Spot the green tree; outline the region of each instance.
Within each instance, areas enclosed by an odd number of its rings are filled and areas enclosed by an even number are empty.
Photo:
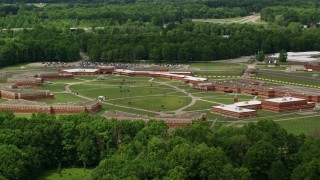
[[[11,179],[23,179],[23,178],[27,173],[27,171],[26,166],[28,162],[26,162],[26,156],[24,152],[13,145],[0,145],[0,174],[6,178]]]
[[[271,168],[268,174],[268,179],[271,180],[279,180],[277,179],[285,180],[290,179],[290,173],[286,167],[281,160],[279,160],[277,161],[272,163]]]
[[[265,59],[265,55],[263,51],[261,50],[257,53],[256,58],[259,62],[263,62]]]
[[[286,51],[285,50],[281,50],[279,53],[279,61],[283,63],[287,62],[287,58],[288,56]]]
[[[272,163],[278,159],[277,154],[277,150],[271,143],[263,141],[260,141],[254,145],[250,148],[248,150],[244,158],[244,165],[250,170],[251,174],[254,179],[268,179],[268,173],[271,167]]]

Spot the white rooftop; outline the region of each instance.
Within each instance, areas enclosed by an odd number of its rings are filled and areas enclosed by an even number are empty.
[[[155,71],[157,72],[151,71],[137,71],[122,69],[118,69],[114,70],[117,72],[132,73],[147,73],[151,75],[162,75],[174,77],[184,78],[185,80],[200,81],[206,81],[209,79],[205,78],[193,77],[193,76],[178,74],[174,74],[171,72],[159,72]],[[181,72],[184,73],[189,73],[187,72]]]
[[[305,100],[305,99],[290,97],[282,97],[284,98],[280,98],[266,99],[265,101],[275,102],[277,103],[290,102],[294,102],[301,101]]]
[[[183,79],[194,81],[206,81],[209,79],[205,78],[201,78],[190,76],[188,76]]]
[[[247,112],[253,112],[257,111],[255,110],[244,108],[239,107],[235,105],[221,105],[217,106],[213,106],[216,108],[225,110],[238,113]]]
[[[261,105],[261,101],[257,100],[252,100],[250,101],[238,102],[233,105],[240,107],[242,106],[255,105]]]
[[[83,69],[77,68],[79,69],[64,69],[63,71],[71,73],[80,72],[95,72],[99,70],[97,69]]]
[[[287,53],[288,57],[287,56],[287,61],[296,62],[309,62],[320,61],[320,59],[315,56],[320,56],[320,51],[310,51],[308,52],[289,52]],[[273,58],[277,58],[279,57],[279,53],[277,53],[270,56],[269,57]]]

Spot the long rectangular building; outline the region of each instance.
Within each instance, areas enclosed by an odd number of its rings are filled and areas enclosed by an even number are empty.
[[[244,108],[242,107],[237,107],[239,106],[232,104],[234,105],[223,105],[215,106],[211,107],[211,111],[214,113],[224,115],[222,116],[226,116],[236,118],[243,118],[256,117],[257,115],[257,111],[253,109]]]
[[[292,97],[284,97],[282,98],[277,98],[262,100],[261,105],[262,109],[264,110],[271,111],[279,113],[283,112],[287,112],[303,110],[310,110],[315,108],[315,103],[311,102],[309,102],[305,99],[296,98]]]
[[[23,114],[39,113],[41,112],[51,114],[77,114],[82,112],[86,112],[90,114],[92,114],[100,110],[102,107],[99,101],[92,101],[73,103],[67,103],[51,104],[51,105],[39,102],[32,101],[21,99],[17,99],[13,100],[9,100],[5,102],[0,104],[0,111],[2,110],[6,110],[11,111],[15,113],[25,113]]]
[[[188,113],[184,113],[179,115],[157,115],[153,117],[152,117],[145,115],[141,115],[123,112],[121,111],[107,111],[104,115],[105,118],[110,119],[115,118],[118,120],[132,120],[130,121],[138,120],[142,120],[146,122],[152,119],[155,120],[163,121],[170,127],[179,127],[184,126],[188,124],[192,124],[195,120],[204,120],[206,119],[205,114],[197,112]]]

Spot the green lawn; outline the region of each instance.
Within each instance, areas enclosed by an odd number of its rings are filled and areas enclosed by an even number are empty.
[[[230,23],[236,21],[238,21],[244,19],[244,17],[236,17],[234,18],[215,19],[192,19],[193,22],[202,22],[217,23]]]
[[[53,99],[40,99],[36,101],[40,102],[44,102],[49,104],[58,103],[75,102],[79,102],[86,101],[88,100],[79,97],[75,95],[67,93],[55,93]]]
[[[227,71],[238,70],[242,70],[246,68],[246,66],[241,64],[228,63],[224,62],[209,62],[205,63],[192,63],[190,67],[191,69],[206,70],[212,70],[221,71],[225,70]]]
[[[43,84],[43,86],[37,87],[31,87],[27,89],[43,90],[49,90],[51,92],[60,92],[65,90],[65,84],[55,83],[57,84]]]
[[[106,96],[107,101],[108,100],[116,98],[123,98],[130,97],[130,93],[132,97],[137,96],[144,96],[149,95],[164,94],[176,91],[173,89],[164,88],[152,87],[124,87],[120,88],[119,86],[111,86],[106,87],[102,85],[83,84],[79,84],[70,87],[72,90],[87,97],[93,98],[97,98],[99,96]]]
[[[307,135],[311,135],[314,131],[319,132],[320,130],[320,116],[316,116],[318,117],[304,117],[299,119],[283,121],[278,121],[277,123],[279,124],[284,128],[290,133],[296,134],[300,134],[303,133]]]
[[[297,79],[293,77],[291,78],[287,76],[271,75],[263,75],[259,74],[261,75],[254,76],[251,78],[265,81],[274,82],[284,84],[291,84],[299,86],[314,87],[314,86],[319,87],[320,87],[320,86],[319,82],[313,82],[305,80],[299,79]]]
[[[187,97],[184,97],[182,93],[181,95],[177,94],[178,95],[169,95],[157,97],[157,96],[133,98],[131,98],[131,106],[134,107],[147,110],[156,111],[173,111],[182,107],[185,106],[191,102],[191,99]],[[109,101],[112,103],[126,106],[130,106],[130,98],[128,97],[129,98],[112,101]]]
[[[192,106],[187,108],[186,111],[191,111],[200,110],[204,110],[208,109],[212,106],[215,106],[219,104],[203,101],[199,100]]]
[[[42,180],[87,180],[91,179],[91,174],[93,170],[93,169],[74,168],[66,168],[68,169],[63,169],[61,173],[59,174],[58,175],[57,170],[51,170],[44,173],[39,179]]]
[[[109,105],[103,104],[101,112],[100,110],[96,115],[101,115],[105,113],[105,111],[107,111],[116,110],[125,112],[129,113],[133,113],[141,115],[155,116],[155,113],[144,111],[136,110],[132,108],[131,108],[128,106],[127,108],[116,106],[117,105],[116,103],[113,105]]]

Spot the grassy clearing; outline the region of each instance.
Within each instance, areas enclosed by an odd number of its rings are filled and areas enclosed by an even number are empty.
[[[217,19],[192,19],[193,22],[201,22],[216,23],[230,23],[232,22],[241,20],[245,18],[246,17],[236,17],[234,18]]]
[[[79,97],[72,94],[66,93],[57,93],[53,95],[56,96],[52,99],[41,99],[36,101],[40,102],[44,102],[48,104],[58,103],[75,102],[79,102],[86,101],[88,100]]]
[[[293,77],[291,78],[286,77],[288,76],[271,75],[260,75],[262,74],[258,75],[251,78],[260,80],[284,84],[290,84],[298,86],[313,87],[320,88],[320,86],[319,82],[313,82],[300,79],[297,79]]]
[[[115,106],[118,104],[113,105],[109,105],[103,104],[102,108],[101,112],[100,110],[97,114],[94,115],[101,115],[105,113],[105,111],[107,111],[116,110],[125,112],[129,113],[133,113],[141,115],[146,115],[150,116],[150,117],[155,115],[155,113],[144,111],[137,110],[129,107],[128,105],[127,108],[123,107]]]
[[[125,106],[130,106],[130,102],[132,107],[154,111],[173,111],[182,107],[185,106],[191,102],[191,99],[187,97],[176,95],[173,96],[169,95],[157,97],[133,98],[131,98],[131,102],[129,98],[119,100],[111,101],[111,103],[117,104]]]
[[[246,68],[246,66],[241,64],[228,63],[224,62],[209,62],[205,63],[192,63],[190,66],[191,69],[206,70],[212,70],[221,71],[225,70],[227,71],[238,70],[242,70]]]
[[[57,170],[51,170],[44,173],[39,179],[42,180],[87,180],[91,179],[91,174],[93,170],[93,169],[74,168],[66,168],[65,170],[64,168],[60,174],[57,173]]]
[[[307,135],[311,135],[312,133],[316,131],[319,132],[320,126],[320,116],[316,116],[318,117],[305,117],[300,119],[284,121],[278,121],[277,123],[279,124],[289,132],[297,135],[303,133]]]
[[[106,100],[117,98],[125,98],[130,96],[130,93],[132,97],[137,96],[143,96],[161,94],[165,94],[176,91],[174,89],[170,89],[166,88],[161,89],[157,87],[133,87],[121,88],[117,86],[115,87],[105,87],[97,85],[78,84],[70,87],[73,91],[78,92],[78,93],[87,97],[93,98],[97,98],[99,96],[106,96]]]
[[[215,106],[219,104],[203,101],[199,100],[192,106],[187,108],[186,111],[192,111],[205,110],[210,109],[211,106]]]
[[[51,92],[58,92],[65,91],[65,84],[59,84],[61,83],[57,84],[59,83],[55,84],[43,84],[43,86],[37,87],[31,87],[28,89],[41,90],[49,90]]]

